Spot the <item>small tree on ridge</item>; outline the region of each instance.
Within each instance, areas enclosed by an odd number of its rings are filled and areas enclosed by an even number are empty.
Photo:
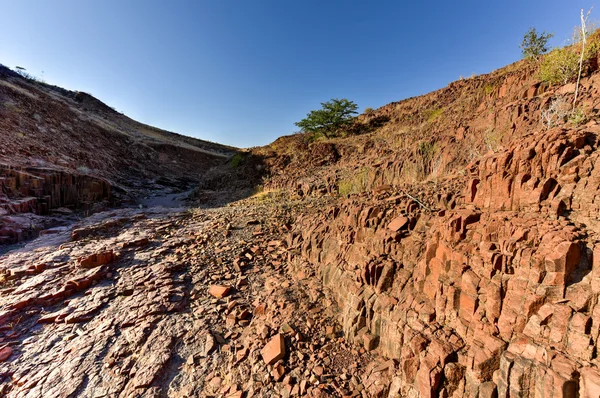
[[[548,40],[553,37],[553,34],[544,32],[539,35],[535,28],[531,27],[528,31],[524,36],[522,43],[520,46],[521,47],[524,58],[531,59],[537,59],[540,55],[545,54],[549,50],[547,46]]]
[[[350,124],[357,113],[358,105],[347,99],[333,99],[329,101],[321,103],[322,109],[310,111],[305,118],[294,124],[301,128],[303,132],[316,133],[321,133],[329,138],[334,137],[341,128]]]

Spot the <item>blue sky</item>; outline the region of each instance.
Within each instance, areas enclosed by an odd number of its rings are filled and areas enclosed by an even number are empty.
[[[594,3],[589,0],[418,1],[256,0],[163,0],[0,0],[0,63],[10,67],[21,66],[50,83],[74,90],[86,91],[135,119],[167,130],[240,147],[263,145],[297,130],[293,124],[331,98],[347,98],[356,102],[361,109],[378,106],[441,88],[462,76],[486,73],[519,59],[521,39],[529,26],[556,33],[551,45],[563,45],[578,22],[580,8],[589,9]]]

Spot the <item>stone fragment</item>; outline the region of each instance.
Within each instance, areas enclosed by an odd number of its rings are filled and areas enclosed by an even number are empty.
[[[277,365],[273,367],[273,369],[271,373],[273,377],[276,382],[280,381],[283,377],[285,373],[285,370],[282,364],[277,364]]]
[[[12,355],[13,351],[11,347],[7,346],[1,349],[0,350],[0,362],[4,362],[5,361]]]
[[[234,363],[238,363],[242,361],[247,357],[249,353],[249,349],[244,347],[236,353],[236,362]]]
[[[134,247],[142,247],[148,245],[149,241],[150,240],[146,237],[142,237],[137,239],[126,242],[125,241],[122,245],[123,248]]]
[[[223,298],[227,296],[230,292],[231,291],[231,287],[222,285],[211,285],[209,289],[209,294],[217,298]]]
[[[207,333],[202,341],[202,344],[200,354],[204,357],[208,356],[216,347],[217,344],[215,339],[211,333]]]
[[[396,232],[403,228],[407,225],[409,221],[407,217],[401,215],[392,220],[388,225],[388,229],[392,231]]]
[[[86,257],[81,257],[79,260],[79,265],[83,268],[88,268],[86,269],[94,268],[113,262],[116,258],[115,253],[111,250],[90,255]]]
[[[374,335],[369,333],[365,333],[363,336],[364,348],[368,351],[374,350],[377,347],[379,338],[378,337]]]
[[[189,355],[187,360],[186,363],[189,366],[193,366],[195,363],[195,358],[193,354],[192,354],[190,355]]]
[[[271,365],[281,359],[285,356],[285,342],[283,337],[281,334],[277,334],[265,345],[261,352],[262,357],[267,365]]]

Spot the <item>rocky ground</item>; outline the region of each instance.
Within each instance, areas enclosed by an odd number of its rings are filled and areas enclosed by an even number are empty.
[[[374,359],[368,351],[374,345],[356,346],[346,341],[336,316],[336,305],[310,270],[292,271],[288,264],[288,234],[297,209],[293,202],[247,200],[232,206],[208,210],[169,209],[162,207],[146,209],[129,209],[97,214],[64,232],[42,237],[0,259],[4,281],[0,296],[1,313],[0,318],[0,390],[5,397],[94,397],[291,396],[369,396],[367,388],[375,388],[394,363]],[[321,208],[324,198],[309,204],[308,208]]]

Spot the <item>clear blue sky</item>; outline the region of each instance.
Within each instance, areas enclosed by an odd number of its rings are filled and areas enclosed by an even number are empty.
[[[74,90],[86,91],[137,120],[183,134],[241,147],[267,144],[278,137],[296,131],[294,123],[330,98],[347,98],[356,102],[362,110],[435,90],[462,76],[485,73],[520,59],[519,43],[529,26],[556,33],[553,45],[562,45],[579,21],[579,9],[592,7],[592,0],[417,1],[285,0],[162,0],[0,0],[0,63],[10,67],[21,66],[50,83]],[[600,5],[591,16],[600,15]]]

